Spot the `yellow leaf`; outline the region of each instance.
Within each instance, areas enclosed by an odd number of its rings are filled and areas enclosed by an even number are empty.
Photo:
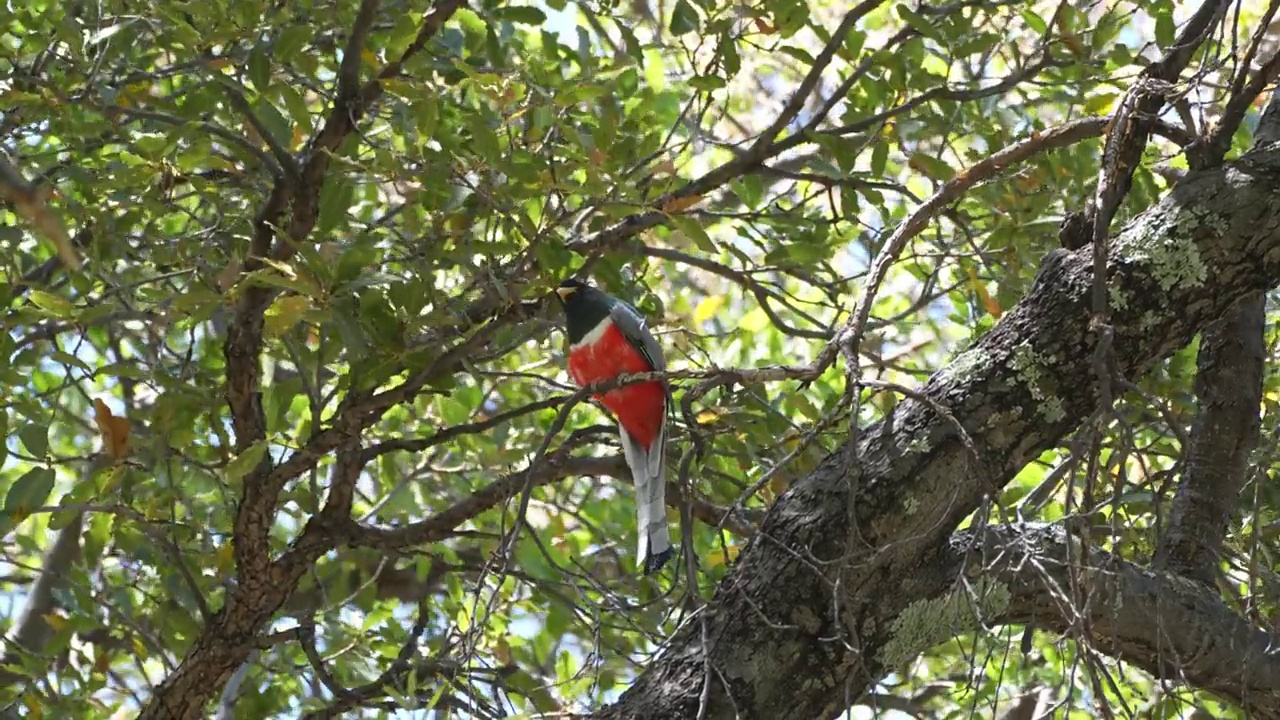
[[[495,642],[493,648],[494,657],[503,665],[510,665],[512,661],[511,647],[505,639],[500,637]]]
[[[722,566],[726,564],[726,560],[730,562],[736,559],[741,549],[736,544],[729,544],[722,549],[712,552],[705,562],[704,566],[708,568]]]
[[[468,213],[460,212],[449,216],[447,222],[449,230],[455,232],[462,232],[467,230],[473,225],[473,219]]]
[[[739,324],[741,329],[749,333],[759,333],[769,326],[769,318],[761,308],[757,307],[748,312],[741,320]]]
[[[997,319],[1001,317],[1003,311],[999,304],[986,290],[985,285],[977,275],[976,270],[971,267],[967,270],[971,285],[980,302],[988,313]]]
[[[278,337],[298,323],[306,312],[311,306],[309,298],[298,295],[280,296],[265,313],[265,335],[269,338]]]
[[[700,325],[711,319],[722,308],[725,303],[725,297],[722,295],[714,295],[707,297],[700,301],[693,314],[693,321],[695,325]]]
[[[770,481],[768,486],[775,498],[779,497],[783,494],[790,488],[790,481],[779,472]]]
[[[101,399],[94,398],[95,417],[96,423],[104,443],[104,449],[109,457],[116,459],[124,458],[129,452],[131,424],[127,418],[113,416],[112,412]]]
[[[215,561],[219,571],[225,574],[229,574],[234,568],[234,545],[230,542],[225,542],[216,550],[215,557]]]
[[[695,421],[700,425],[713,423],[719,419],[724,413],[724,409],[720,407],[714,407],[701,410],[695,417]]]
[[[703,195],[690,195],[681,197],[674,198],[665,203],[662,207],[663,212],[670,213],[678,213],[688,209],[698,204],[703,199]]]
[[[292,265],[286,262],[276,260],[272,258],[261,258],[263,263],[275,269],[285,277],[294,281],[299,278],[299,274]]]

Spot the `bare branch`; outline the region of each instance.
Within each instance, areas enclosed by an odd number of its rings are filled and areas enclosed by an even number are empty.
[[[772,144],[782,130],[796,118],[816,86],[820,82],[822,75],[856,23],[879,6],[883,4],[884,0],[864,0],[848,12],[814,61],[810,69],[780,113],[765,131],[759,134],[753,143],[748,154],[760,161],[768,153]]]

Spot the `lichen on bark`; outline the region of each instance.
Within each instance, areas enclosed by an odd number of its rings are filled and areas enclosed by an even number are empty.
[[[987,619],[997,617],[1008,609],[1011,593],[1009,587],[1002,583],[981,578],[972,583],[956,583],[948,593],[938,597],[919,600],[907,606],[892,624],[890,638],[880,653],[886,667],[894,668],[905,664],[925,650],[939,644],[956,635],[979,629]]]

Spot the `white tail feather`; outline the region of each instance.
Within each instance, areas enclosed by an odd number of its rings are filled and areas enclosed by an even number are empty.
[[[633,476],[637,511],[638,548],[637,561],[647,575],[661,568],[672,552],[665,505],[665,460],[664,453],[665,427],[649,449],[634,441],[623,427],[618,426],[625,457]]]

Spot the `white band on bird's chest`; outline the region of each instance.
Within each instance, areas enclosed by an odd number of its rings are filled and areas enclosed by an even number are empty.
[[[593,345],[601,340],[612,324],[612,319],[606,316],[590,331],[583,336],[579,341],[571,344],[569,350],[573,351],[585,346],[589,346]]]

